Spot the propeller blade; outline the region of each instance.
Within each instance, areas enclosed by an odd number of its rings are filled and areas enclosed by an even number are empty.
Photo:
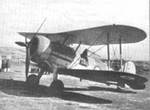
[[[30,59],[30,49],[28,45],[26,48],[26,68],[25,66],[26,79],[27,80],[28,75],[29,71]]]
[[[22,47],[26,47],[26,54],[25,67],[25,71],[26,81],[28,76],[29,71],[30,59],[30,44],[29,46],[30,42],[28,44],[27,40],[24,44],[24,42],[15,42],[16,44]]]
[[[16,44],[22,47],[26,47],[27,46],[26,43],[22,42],[15,42]]]

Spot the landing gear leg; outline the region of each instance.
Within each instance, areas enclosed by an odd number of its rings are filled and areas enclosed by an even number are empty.
[[[57,67],[55,65],[53,72],[53,81],[57,80],[58,78]]]
[[[58,80],[57,66],[56,68],[55,66],[53,73],[53,81],[50,86],[52,94],[54,95],[61,96],[63,92],[64,86],[63,82],[60,80]]]

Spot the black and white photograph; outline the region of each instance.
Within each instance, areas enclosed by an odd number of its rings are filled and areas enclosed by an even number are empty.
[[[149,23],[150,15],[149,0],[1,0],[0,3],[0,110],[149,110],[150,108],[150,21]]]

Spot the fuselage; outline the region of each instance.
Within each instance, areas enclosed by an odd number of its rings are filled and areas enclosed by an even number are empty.
[[[31,60],[36,63],[41,67],[45,69],[49,68],[48,69],[52,72],[52,71],[55,65],[56,66],[59,68],[65,68],[80,69],[103,70],[108,70],[106,63],[102,62],[103,61],[99,62],[92,58],[88,57],[88,65],[82,65],[80,62],[80,55],[77,56],[75,50],[69,46],[64,44],[59,41],[52,41],[49,39],[43,36],[37,36],[31,40],[30,48],[30,52]],[[113,70],[115,71],[114,67]],[[112,71],[112,70],[113,69],[109,70]],[[115,65],[114,63],[113,66]],[[115,70],[118,71],[120,70]],[[44,63],[44,67],[43,65]]]

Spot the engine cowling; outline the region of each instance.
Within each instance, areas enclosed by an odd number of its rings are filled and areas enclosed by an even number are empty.
[[[37,36],[33,38],[30,43],[30,51],[31,61],[35,62],[35,63],[43,65],[43,64],[45,65],[46,64],[50,68],[52,64],[54,64],[60,67],[65,67],[70,64],[73,60],[75,56],[75,53],[73,49],[72,48],[60,43],[61,42],[54,41],[56,42],[53,42],[49,39],[43,36]]]
[[[30,53],[31,57],[35,55],[38,56],[45,52],[49,47],[51,43],[50,39],[47,38],[43,36],[38,36],[34,37],[31,41],[30,49]]]

